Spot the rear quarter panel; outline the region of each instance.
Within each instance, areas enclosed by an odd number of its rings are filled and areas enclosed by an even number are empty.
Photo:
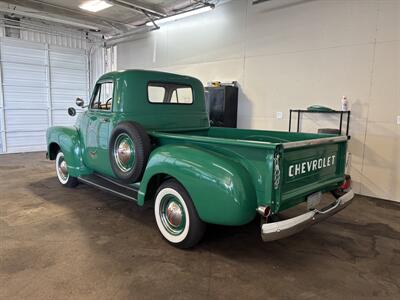
[[[199,147],[195,145],[171,145],[173,144],[160,147],[153,151],[147,166],[144,176],[140,185],[139,198],[139,205],[143,204],[148,183],[154,175],[161,174],[165,174],[178,180],[188,192],[193,201],[200,218],[205,222],[224,225],[242,225],[251,221],[256,215],[257,200],[255,188],[246,169],[242,165],[226,156],[224,156],[213,151]]]

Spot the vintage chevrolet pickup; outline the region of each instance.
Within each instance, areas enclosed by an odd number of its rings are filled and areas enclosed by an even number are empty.
[[[139,70],[127,70],[104,74],[97,82],[88,105],[78,98],[76,104],[87,109],[80,113],[74,127],[52,127],[47,130],[48,158],[55,161],[56,172],[61,185],[74,188],[80,181],[134,201],[141,206],[147,203],[152,205],[159,231],[168,242],[180,248],[189,248],[199,242],[204,233],[206,223],[229,225],[242,225],[252,221],[259,213],[264,221],[261,227],[262,240],[270,241],[289,236],[341,210],[350,203],[354,195],[351,189],[337,193],[328,206],[321,208],[317,207],[321,193],[337,190],[343,184],[347,141],[347,137],[324,134],[295,133],[211,127],[205,105],[203,84],[195,78],[162,72]],[[307,208],[302,214],[283,220],[276,217],[281,212],[302,203],[307,202]],[[68,108],[69,115],[75,115],[76,109]]]

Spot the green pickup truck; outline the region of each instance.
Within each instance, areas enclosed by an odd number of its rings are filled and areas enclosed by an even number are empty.
[[[347,137],[330,135],[211,127],[205,105],[203,85],[197,78],[155,71],[135,70],[124,70],[105,74],[97,81],[89,103],[85,106],[84,101],[78,98],[75,103],[86,110],[79,114],[74,127],[50,127],[47,132],[47,157],[55,162],[57,177],[63,186],[74,187],[81,183],[88,184],[133,201],[142,206],[146,203],[152,205],[159,231],[168,242],[180,248],[189,248],[198,243],[204,234],[206,223],[235,226],[249,223],[258,215],[262,217],[261,234],[264,241],[271,241],[289,236],[339,211],[348,205],[354,197],[352,189],[340,190],[344,177]],[[302,214],[286,219],[279,218],[279,213],[304,202],[308,203]],[[330,204],[322,208],[318,206],[322,193],[336,191]],[[68,113],[75,116],[76,110],[69,107]]]

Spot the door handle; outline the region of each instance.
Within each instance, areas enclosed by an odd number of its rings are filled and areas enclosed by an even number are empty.
[[[99,120],[102,122],[108,122],[111,120],[109,118],[105,117],[104,117]]]

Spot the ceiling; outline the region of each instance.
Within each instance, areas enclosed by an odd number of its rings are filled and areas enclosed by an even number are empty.
[[[85,24],[90,25],[98,29],[101,34],[109,35],[122,34],[138,27],[142,26],[151,19],[155,19],[174,14],[207,4],[219,2],[215,0],[141,0],[109,0],[114,6],[95,13],[88,12],[79,8],[79,5],[87,1],[84,0],[3,0],[0,3],[0,13],[30,19],[39,19],[47,17],[47,20],[66,20],[71,23],[68,25],[74,27],[84,27],[79,25]],[[74,21],[80,24],[75,26]],[[18,15],[19,12],[25,15]]]

